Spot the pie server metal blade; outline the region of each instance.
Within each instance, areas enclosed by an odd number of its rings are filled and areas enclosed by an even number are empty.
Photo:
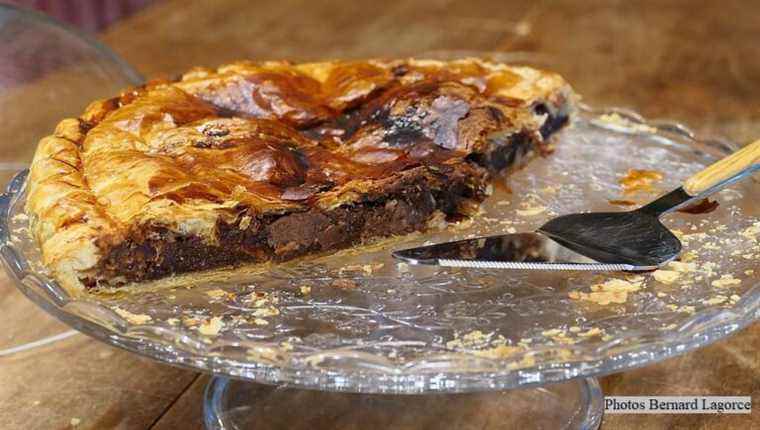
[[[622,271],[652,270],[657,267],[628,264],[613,264],[601,263],[577,253],[540,233],[518,233],[506,235],[483,237],[401,250],[392,252],[394,257],[410,264],[419,265],[436,265],[446,267],[490,268],[501,269],[546,270]]]

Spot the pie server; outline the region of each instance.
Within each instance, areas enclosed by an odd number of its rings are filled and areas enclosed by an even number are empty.
[[[658,217],[706,197],[760,169],[760,139],[688,178],[682,186],[633,211],[623,212],[569,214],[550,220],[534,233],[520,233],[477,238],[395,251],[391,254],[396,258],[412,264],[436,265],[452,267],[554,270],[641,271],[656,269],[677,257],[682,247],[677,237],[660,223]]]

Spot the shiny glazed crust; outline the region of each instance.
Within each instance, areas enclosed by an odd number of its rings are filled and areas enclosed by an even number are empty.
[[[344,247],[375,237],[421,230],[436,210],[451,215],[463,213],[464,202],[484,199],[489,178],[513,163],[519,146],[543,150],[545,138],[566,123],[575,95],[559,75],[524,67],[512,67],[471,58],[449,62],[413,60],[308,63],[296,65],[284,62],[241,62],[214,69],[194,69],[175,81],[154,81],[110,99],[93,102],[79,118],[60,121],[53,135],[41,139],[31,167],[27,208],[45,264],[68,290],[114,285],[240,261],[284,260],[302,254]],[[375,228],[378,220],[395,218],[400,227]],[[232,249],[207,263],[198,254]],[[302,240],[297,235],[314,235],[316,239]]]

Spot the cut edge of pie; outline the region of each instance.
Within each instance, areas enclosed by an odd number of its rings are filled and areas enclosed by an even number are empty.
[[[214,69],[195,69],[172,81],[156,81],[124,91],[118,97],[92,102],[80,117],[61,120],[53,134],[40,140],[30,171],[26,210],[45,265],[59,283],[72,293],[159,278],[172,274],[208,269],[244,262],[282,261],[301,255],[349,247],[376,238],[422,231],[438,212],[450,217],[470,215],[473,205],[487,197],[492,177],[509,169],[530,153],[549,153],[547,138],[569,122],[577,96],[558,74],[470,58],[455,61],[399,60],[338,61],[300,64],[284,62],[239,62]]]

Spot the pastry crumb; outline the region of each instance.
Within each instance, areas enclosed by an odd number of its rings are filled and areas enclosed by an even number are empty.
[[[627,280],[615,278],[609,279],[602,283],[590,286],[591,292],[589,293],[578,291],[572,291],[568,293],[569,298],[576,300],[587,301],[595,303],[599,305],[607,305],[612,303],[621,304],[627,302],[628,294],[640,290],[644,278],[638,275],[631,277]]]
[[[502,335],[497,335],[493,332],[485,333],[480,330],[474,330],[463,335],[455,332],[454,339],[446,343],[446,347],[453,350],[464,350],[469,353],[482,357],[493,359],[504,359],[509,358],[525,350],[525,344],[521,341],[520,346],[512,346],[507,344],[507,340]],[[519,368],[533,366],[535,363],[532,356],[526,356],[516,363],[510,363],[510,368]]]
[[[74,417],[70,419],[70,425],[73,427],[75,427],[81,424],[81,419],[76,417]]]
[[[630,292],[634,292],[640,290],[642,278],[638,277],[629,281],[616,278],[609,279],[601,284],[594,285],[591,287],[592,291],[617,292],[615,291]]]
[[[12,221],[15,222],[21,222],[29,220],[29,218],[27,214],[23,213],[19,213],[12,217]]]
[[[461,336],[460,333],[454,333],[454,339],[446,343],[447,348],[452,349],[481,349],[488,346],[492,343],[495,334],[494,332],[484,333],[480,330],[473,330]],[[496,343],[501,344],[505,344],[503,338],[497,337]]]
[[[674,271],[682,273],[694,272],[697,268],[695,263],[678,261],[672,261],[666,265]]]
[[[747,228],[740,232],[740,235],[755,242],[758,241],[758,237],[760,234],[760,220],[751,226]]]
[[[145,314],[136,314],[119,307],[114,307],[113,310],[120,316],[129,322],[135,324],[139,325],[148,323],[148,322],[152,321],[152,316]]]
[[[718,279],[711,282],[712,287],[723,288],[728,287],[733,285],[737,285],[741,284],[741,279],[734,278],[732,274],[724,274]]]
[[[684,253],[683,253],[681,257],[681,261],[684,263],[689,263],[697,259],[697,254],[693,251],[689,251]]]
[[[519,342],[518,343],[519,346],[526,347],[526,348],[531,344],[533,343],[533,339],[531,338],[521,338]]]
[[[252,307],[262,307],[271,305],[279,303],[279,299],[276,295],[263,292],[253,292],[246,297],[245,301],[251,302]]]
[[[583,332],[577,334],[579,335],[577,336],[587,338],[585,337],[601,336],[603,332],[602,331],[602,330],[596,327],[595,327]]]
[[[546,207],[542,206],[533,206],[531,207],[527,207],[523,209],[517,209],[516,211],[517,215],[522,216],[534,216],[542,213],[546,211],[547,209]]]
[[[547,194],[549,195],[553,195],[557,193],[560,187],[556,186],[549,185],[541,189],[542,192]]]
[[[721,304],[727,301],[728,299],[729,298],[723,295],[717,295],[712,298],[707,300],[703,300],[703,304],[708,305],[716,305]]]
[[[559,329],[549,329],[551,330],[546,330],[541,333],[544,337],[550,338],[552,341],[563,344],[571,344],[576,342],[575,340],[567,336],[566,331]]]
[[[362,270],[363,270],[365,274],[370,275],[384,266],[384,263],[374,263],[372,264],[366,264],[362,266]]]
[[[502,359],[507,358],[514,355],[522,350],[522,348],[513,346],[501,345],[494,346],[496,347],[480,350],[472,351],[472,353],[479,356],[484,357],[495,359]]]
[[[213,289],[215,290],[210,290],[205,293],[208,296],[213,299],[221,299],[226,297],[230,294],[223,290],[219,289]]]
[[[221,317],[213,317],[201,324],[198,328],[198,332],[204,335],[210,336],[214,336],[218,335],[223,328],[224,324]]]
[[[653,170],[635,169],[629,169],[625,176],[618,181],[623,189],[624,195],[632,194],[640,191],[643,192],[650,192],[654,190],[653,183],[663,179],[663,175],[659,172]]]
[[[713,262],[707,262],[702,265],[702,270],[705,275],[705,276],[710,277],[715,276],[715,271],[717,268],[717,264]]]
[[[647,133],[656,133],[657,129],[651,126],[643,124],[633,122],[630,120],[621,116],[617,113],[612,113],[608,114],[605,114],[598,117],[598,120],[609,124],[628,129],[634,132]]]
[[[261,317],[276,316],[280,314],[279,309],[273,306],[268,306],[270,307],[264,307],[255,309],[251,314],[255,317]]]
[[[367,275],[371,275],[375,271],[383,267],[385,263],[374,263],[372,264],[367,264],[361,265],[357,264],[345,266],[339,269],[338,272],[340,274],[347,272],[362,272]]]
[[[341,289],[344,290],[352,290],[357,288],[358,286],[356,282],[350,279],[334,279],[330,285],[335,288]]]
[[[599,305],[607,305],[613,303],[621,304],[627,302],[627,293],[622,291],[614,292],[595,292],[587,293],[575,291],[572,291],[568,293],[569,298],[576,300],[587,301],[595,303]]]
[[[187,327],[191,328],[197,326],[201,323],[200,319],[193,317],[189,317],[187,316],[182,318],[182,323]]]
[[[669,285],[675,282],[681,276],[681,272],[670,270],[659,269],[653,272],[653,277],[659,282]]]

